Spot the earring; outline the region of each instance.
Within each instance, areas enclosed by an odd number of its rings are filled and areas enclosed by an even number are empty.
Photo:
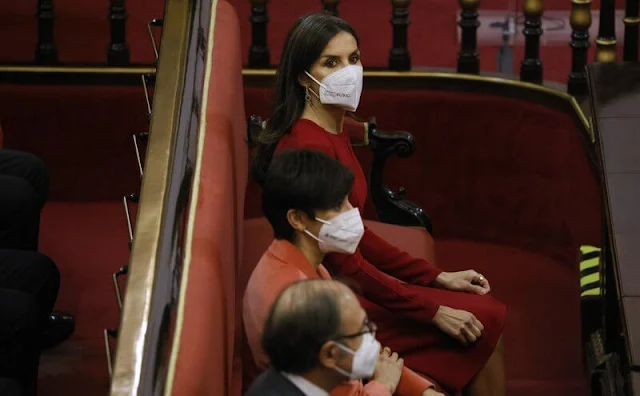
[[[304,87],[306,88],[305,91],[305,101],[309,103],[311,102],[311,97],[309,91],[309,87]]]

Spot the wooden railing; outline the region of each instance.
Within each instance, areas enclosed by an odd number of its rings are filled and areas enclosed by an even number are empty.
[[[589,29],[591,25],[591,0],[571,0],[572,5],[570,19],[572,34],[567,38],[572,54],[572,66],[568,76],[567,91],[573,95],[584,96],[587,92],[585,69],[588,62],[587,55],[590,46]],[[543,61],[540,57],[540,38],[543,33],[541,19],[544,12],[543,0],[524,0],[522,3],[525,20],[523,32],[525,39],[525,56],[520,67],[520,80],[531,83],[542,84],[544,75]],[[461,11],[459,21],[461,32],[461,41],[457,64],[457,72],[469,74],[480,74],[480,57],[477,45],[477,30],[479,26],[480,0],[458,0]],[[408,40],[408,30],[410,23],[410,10],[411,0],[390,0],[391,7],[392,43],[389,53],[388,68],[394,71],[402,71],[411,70],[411,55]],[[272,68],[268,40],[268,0],[250,0],[252,11],[252,40],[249,55],[249,68]],[[596,60],[602,62],[616,61],[615,12],[615,0],[601,0],[599,31],[596,41],[597,50]],[[640,18],[638,16],[638,0],[626,0],[624,47],[624,61],[638,62],[638,50]],[[322,11],[339,16],[339,0],[322,0]]]
[[[171,55],[159,58],[155,83],[149,135],[135,229],[132,238],[132,248],[127,283],[127,290],[123,305],[121,326],[117,334],[118,342],[111,384],[111,395],[163,395],[168,362],[166,357],[171,348],[172,318],[177,307],[178,286],[183,262],[181,241],[185,239],[186,211],[191,190],[196,134],[198,130],[204,71],[187,74],[188,70],[196,70],[196,64],[205,58],[206,44],[198,32],[208,29],[209,18],[194,18],[195,15],[210,13],[210,0],[167,0],[160,53]]]
[[[35,59],[38,64],[45,65],[52,65],[58,63],[57,50],[54,33],[55,29],[55,0],[38,0],[36,17],[38,26],[38,39],[35,54]],[[126,27],[127,13],[125,0],[110,0],[108,17],[110,22],[110,34],[111,38],[107,53],[108,64],[116,66],[129,65],[129,48],[126,38]]]
[[[584,96],[587,91],[585,68],[588,63],[587,55],[590,44],[589,29],[591,25],[591,0],[571,0],[572,5],[570,19],[572,34],[567,38],[572,56],[572,66],[568,74],[567,91],[575,96]],[[543,33],[541,21],[544,11],[543,0],[523,0],[522,4],[525,20],[523,32],[525,39],[525,56],[521,64],[519,79],[526,82],[541,84],[544,78],[543,61],[540,57],[540,38]],[[461,11],[459,21],[461,40],[457,64],[457,72],[469,74],[480,74],[480,58],[477,42],[477,30],[480,24],[478,16],[482,13],[480,0],[458,0]],[[389,51],[388,70],[405,71],[412,69],[411,53],[408,38],[411,0],[390,0],[392,46]],[[252,32],[248,68],[268,68],[272,66],[268,38],[268,0],[248,0],[252,9],[251,20]],[[127,12],[125,0],[109,0],[110,42],[107,51],[107,64],[111,66],[125,66],[130,64],[129,46],[127,42],[126,29]],[[55,28],[55,0],[37,0],[38,40],[34,59],[38,65],[56,65],[58,61],[54,32]],[[615,0],[601,0],[600,5],[600,14],[598,34],[595,40],[597,50],[595,60],[601,62],[615,61],[617,56],[617,41],[615,33]],[[625,0],[624,35],[624,61],[637,62],[640,24],[638,0]],[[340,0],[321,0],[322,11],[338,16]]]

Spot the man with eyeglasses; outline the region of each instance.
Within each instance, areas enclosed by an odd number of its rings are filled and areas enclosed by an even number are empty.
[[[315,279],[299,281],[285,289],[273,304],[262,335],[262,347],[268,356],[272,368],[259,377],[248,391],[247,396],[302,396],[321,396],[339,394],[387,396],[396,393],[403,371],[403,360],[386,348],[382,350],[375,338],[375,325],[369,321],[356,296],[346,285],[336,281]],[[442,395],[430,388],[414,394],[429,396]],[[361,381],[368,379],[368,383],[364,386]]]
[[[273,229],[275,238],[256,266],[249,280],[243,299],[243,318],[246,337],[251,355],[243,361],[246,380],[252,380],[271,366],[277,371],[268,371],[254,386],[252,395],[286,394],[261,392],[283,378],[303,385],[307,395],[324,395],[330,390],[331,395],[376,396],[395,394],[402,396],[437,396],[432,382],[405,367],[397,355],[386,349],[380,353],[380,347],[375,338],[375,327],[366,321],[366,316],[361,304],[372,304],[342,286],[341,298],[319,286],[305,295],[305,285],[298,286],[301,293],[288,292],[296,298],[283,297],[282,307],[278,308],[276,301],[283,290],[302,279],[331,279],[330,274],[322,264],[325,254],[334,251],[348,251],[358,244],[363,225],[357,208],[353,208],[347,198],[353,184],[353,176],[350,170],[339,162],[320,152],[307,150],[298,150],[280,153],[272,161],[262,187],[263,210]],[[320,384],[323,393],[303,381],[309,373],[314,383]],[[364,387],[361,380],[374,378]],[[350,305],[343,304],[345,298]],[[333,354],[325,357],[324,352]]]

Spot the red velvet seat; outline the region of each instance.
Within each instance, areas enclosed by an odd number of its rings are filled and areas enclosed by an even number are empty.
[[[473,268],[481,272],[490,280],[493,294],[508,305],[507,322],[503,336],[509,394],[521,396],[545,395],[582,395],[585,387],[581,357],[579,286],[577,268],[570,268],[561,262],[544,255],[512,247],[468,241],[436,239],[435,246],[439,267],[450,271]],[[563,328],[559,329],[555,323],[563,323]],[[516,360],[518,365],[508,364]],[[541,360],[547,364],[540,365]]]

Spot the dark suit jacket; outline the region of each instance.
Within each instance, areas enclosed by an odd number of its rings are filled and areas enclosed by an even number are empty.
[[[304,396],[304,393],[285,377],[271,368],[258,377],[251,386],[245,395],[246,396]]]

